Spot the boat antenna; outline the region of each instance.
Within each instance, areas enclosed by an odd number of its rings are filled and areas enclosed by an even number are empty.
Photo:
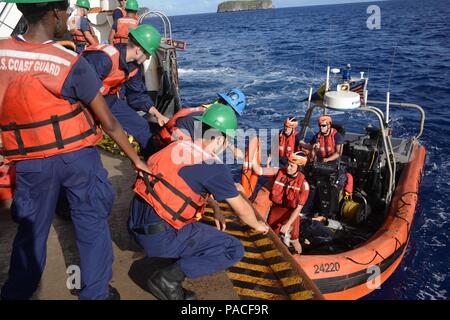
[[[398,44],[396,44],[394,50],[392,60],[391,67],[388,84],[388,88],[386,96],[386,124],[390,123],[389,122],[390,101],[390,87],[393,71],[394,64],[395,62],[395,58],[398,46]]]
[[[313,71],[312,78],[310,82],[309,92],[308,101],[308,106],[307,108],[309,109],[311,105],[312,95],[313,87],[313,83],[315,74],[316,66],[317,52],[317,48],[316,48],[314,57],[313,66]]]
[[[368,100],[368,83],[370,76],[370,64],[367,64],[367,72],[365,84],[364,89],[363,95],[364,101],[364,105],[367,106]]]
[[[330,19],[329,22],[329,28],[328,39],[327,58],[327,68],[326,83],[325,92],[328,92],[329,90],[330,72],[330,55],[331,41],[331,37],[332,27]]]

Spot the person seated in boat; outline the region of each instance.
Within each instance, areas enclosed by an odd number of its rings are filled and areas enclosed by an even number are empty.
[[[309,184],[306,180],[304,175],[300,169],[305,166],[308,160],[305,154],[301,152],[290,153],[287,167],[280,169],[275,177],[270,196],[272,202],[272,206],[268,218],[268,224],[273,229],[276,234],[284,234],[286,240],[290,238],[290,242],[285,242],[288,246],[292,243],[296,252],[299,254],[303,251],[299,240],[300,224],[300,215],[309,195]]]
[[[176,113],[160,131],[159,135],[155,135],[155,139],[153,142],[155,151],[160,149],[177,140],[192,140],[195,134],[196,122],[195,117],[201,116],[212,104],[206,104],[198,107],[188,108],[183,108]],[[231,107],[237,116],[241,116],[246,106],[246,95],[240,90],[235,88],[226,93],[218,93],[219,99],[212,103],[218,103]],[[244,158],[243,152],[232,144],[228,144],[228,146],[235,156],[235,158]]]
[[[81,53],[85,48],[91,45],[95,45],[99,43],[97,38],[87,17],[87,14],[90,9],[90,5],[89,0],[77,0],[76,5],[76,9],[69,19],[68,22],[69,30],[72,36],[73,41],[75,44],[77,53]]]
[[[118,19],[113,23],[112,28],[109,35],[109,43],[118,46],[126,46],[128,40],[129,28],[136,28],[139,24],[137,16],[137,12],[139,9],[139,3],[135,0],[128,0],[125,5],[126,15]]]
[[[338,161],[341,155],[343,150],[344,138],[336,129],[332,127],[333,118],[328,115],[324,115],[318,118],[319,132],[313,138],[310,142],[310,144],[307,144],[303,141],[300,142],[300,146],[307,148],[311,150],[311,159],[321,162],[329,162]]]
[[[280,130],[279,137],[279,161],[282,166],[287,166],[289,156],[294,152],[298,150],[299,144],[301,140],[299,134],[297,130],[299,124],[297,119],[294,117],[288,117],[284,123],[284,128]]]
[[[339,165],[339,160],[343,150],[344,138],[342,134],[338,132],[337,128],[332,127],[333,121],[332,117],[328,115],[323,115],[318,118],[319,131],[307,145],[304,141],[300,142],[301,147],[311,149],[311,161],[325,163],[336,164],[333,173],[312,171],[309,177],[311,184],[311,195],[305,207],[306,212],[311,212],[318,209],[321,214],[327,217],[331,217],[335,215],[339,207],[339,201],[341,192],[345,186],[347,181],[344,167]]]

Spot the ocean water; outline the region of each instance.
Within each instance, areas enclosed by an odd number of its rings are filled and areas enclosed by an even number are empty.
[[[278,128],[288,115],[303,116],[307,106],[302,101],[311,85],[317,86],[324,81],[327,64],[339,68],[350,62],[356,71],[361,69],[369,74],[369,99],[383,99],[390,82],[391,101],[417,103],[425,108],[427,115],[424,135],[421,139],[428,152],[423,182],[408,249],[403,261],[392,277],[366,299],[450,299],[450,142],[450,1],[428,0],[411,0],[277,9],[264,11],[178,16],[171,18],[174,38],[188,41],[187,50],[178,52],[180,85],[183,105],[195,105],[215,99],[217,92],[224,92],[234,87],[240,87],[248,97],[248,108],[239,121],[242,128]],[[415,134],[418,127],[418,116],[410,111],[392,110],[392,124],[395,136],[406,136]],[[336,120],[346,123],[347,130],[361,130],[372,120],[364,114],[336,114]],[[366,24],[369,14],[365,11],[371,3],[381,8],[381,25],[379,30],[369,30]]]

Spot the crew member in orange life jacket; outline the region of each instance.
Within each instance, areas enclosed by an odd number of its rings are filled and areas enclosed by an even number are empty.
[[[160,33],[153,27],[147,24],[143,24],[134,29],[130,29],[129,40],[127,44],[123,47],[118,47],[110,45],[102,45],[90,47],[85,50],[82,55],[95,70],[99,79],[103,81],[104,87],[103,94],[108,105],[112,113],[119,121],[124,128],[126,132],[133,136],[139,144],[141,148],[141,154],[147,157],[152,135],[149,123],[145,118],[140,116],[136,111],[141,111],[155,116],[160,126],[164,125],[169,120],[157,110],[148,94],[143,78],[141,64],[155,54],[159,47],[161,38]]]
[[[125,7],[126,12],[125,16],[118,19],[113,23],[111,31],[109,35],[109,43],[118,46],[126,46],[128,40],[129,28],[135,28],[139,25],[137,14],[139,7],[137,0],[128,0]]]
[[[179,140],[191,140],[195,138],[196,124],[199,122],[195,120],[195,116],[201,116],[209,107],[215,103],[223,104],[232,108],[238,117],[242,115],[246,107],[246,96],[240,89],[235,88],[226,93],[217,93],[219,99],[210,104],[202,105],[198,107],[189,107],[183,108],[175,114],[161,130],[159,135],[155,135],[154,147],[155,151],[159,150],[174,141]],[[235,148],[233,144],[229,144],[228,146],[233,153],[236,159],[242,158],[245,156],[239,148]]]
[[[69,29],[72,35],[73,40],[76,46],[76,52],[79,53],[83,51],[87,46],[94,45],[98,44],[98,40],[87,17],[87,14],[90,8],[89,0],[77,0],[75,12],[71,16],[68,21]]]
[[[0,90],[0,128],[3,145],[3,155],[6,162],[16,162],[16,185],[11,212],[14,220],[19,225],[13,245],[8,279],[1,290],[1,300],[29,300],[38,286],[46,263],[47,240],[60,190],[65,190],[70,206],[80,258],[81,284],[80,299],[105,299],[118,297],[117,291],[111,289],[108,285],[112,277],[113,253],[108,221],[114,198],[112,187],[107,178],[107,172],[103,167],[96,145],[102,137],[102,130],[95,124],[94,117],[98,120],[105,132],[116,141],[138,170],[148,171],[146,164],[142,162],[132,147],[118,122],[111,114],[100,92],[102,85],[85,59],[53,42],[54,38],[61,38],[66,31],[68,1],[12,0],[23,15],[28,25],[26,33],[17,37],[0,40],[0,62],[1,73]]]
[[[290,117],[285,120],[284,125],[284,129],[280,130],[279,139],[279,159],[281,166],[286,166],[288,162],[288,158],[293,152],[297,151],[298,146],[300,142],[300,136],[297,131],[298,125],[298,120],[294,117]]]
[[[329,162],[338,160],[342,153],[344,140],[343,136],[334,128],[332,128],[332,117],[328,115],[326,115],[319,117],[318,122],[320,131],[313,138],[310,143],[310,146],[312,146],[312,159],[316,159],[321,162]]]
[[[275,178],[270,197],[273,204],[268,219],[268,223],[276,234],[291,235],[284,239],[290,239],[291,243],[284,243],[289,247],[292,242],[296,252],[300,254],[302,250],[299,239],[300,227],[300,216],[303,208],[308,198],[310,188],[309,185],[300,169],[305,166],[307,162],[307,157],[303,152],[290,153],[287,167],[279,170]]]
[[[137,180],[134,190],[137,194],[132,202],[128,224],[129,230],[134,238],[144,249],[148,257],[174,258],[178,261],[152,274],[147,282],[148,289],[158,298],[164,300],[174,300],[195,299],[195,295],[182,288],[181,284],[185,277],[196,278],[222,271],[238,262],[244,254],[243,246],[238,239],[223,232],[226,226],[219,210],[214,212],[217,229],[198,221],[202,216],[207,202],[211,200],[211,195],[218,201],[227,201],[242,221],[260,233],[267,233],[269,229],[265,223],[257,219],[253,207],[238,193],[230,171],[217,157],[227,146],[227,140],[234,137],[237,124],[235,112],[229,107],[221,104],[214,104],[196,119],[202,122],[202,136],[193,140],[179,140],[172,143],[149,158],[148,165],[152,173]]]
[[[125,8],[127,1],[128,0],[118,0],[119,4],[119,5],[113,12],[113,22],[116,22],[118,19],[126,16],[126,12]]]

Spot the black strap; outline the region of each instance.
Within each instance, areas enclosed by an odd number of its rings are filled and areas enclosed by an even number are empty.
[[[4,126],[0,126],[0,128],[3,132],[10,131],[14,131],[18,149],[8,150],[4,150],[3,154],[6,156],[23,155],[34,152],[44,151],[56,148],[59,149],[64,149],[64,145],[70,144],[83,139],[93,134],[96,134],[96,129],[95,125],[86,109],[82,106],[80,106],[72,112],[59,116],[51,116],[50,119],[34,123],[18,125],[14,122]],[[55,142],[43,145],[25,148],[21,135],[20,130],[25,129],[30,129],[42,127],[51,124],[55,135]],[[61,129],[59,123],[62,121],[68,120],[75,117],[83,112],[90,127],[88,130],[77,135],[66,139],[62,139]]]
[[[85,116],[86,120],[88,123],[94,135],[96,133],[97,129],[94,121],[93,120],[91,115],[86,108],[82,105],[80,107]]]
[[[166,211],[170,213],[173,221],[179,220],[183,222],[190,221],[181,216],[185,210],[188,205],[192,206],[196,211],[201,208],[194,202],[193,202],[191,198],[185,195],[178,190],[166,180],[164,179],[161,174],[156,175],[144,173],[144,182],[146,186],[146,193],[151,194],[155,199],[157,201],[163,206]],[[160,198],[153,189],[156,182],[160,182],[172,192],[182,199],[183,199],[184,203],[178,211],[175,211],[166,204]],[[150,176],[154,179],[150,182]]]
[[[143,226],[145,227],[133,228],[133,231],[139,234],[146,235],[151,235],[161,233],[167,230],[164,224],[165,223],[157,223],[159,224],[154,224]]]
[[[64,147],[63,141],[61,133],[61,129],[59,124],[59,120],[57,116],[52,116],[51,118],[52,122],[53,130],[54,131],[56,144],[58,149],[63,149]]]
[[[0,184],[0,188],[10,188],[15,187],[15,184],[8,184],[10,185],[6,184]]]
[[[19,154],[23,155],[27,154],[26,153],[24,146],[23,140],[20,133],[20,130],[16,128],[14,131],[17,144],[19,149],[18,150]],[[6,155],[7,151],[8,150],[4,150],[4,155]]]
[[[53,143],[51,143],[39,146],[33,147],[24,148],[24,153],[20,153],[20,149],[8,150],[4,150],[4,156],[24,155],[28,153],[43,151],[53,149],[58,147],[57,141]],[[88,130],[78,135],[62,140],[63,145],[67,145],[83,139],[93,134],[91,129]]]
[[[83,109],[81,106],[66,114],[59,116],[52,116],[50,119],[32,123],[26,124],[21,124],[19,125],[14,122],[11,123],[7,125],[1,126],[0,125],[0,129],[4,132],[8,131],[12,131],[26,129],[32,129],[52,124],[54,120],[55,119],[59,121],[64,121],[73,118],[82,112],[84,112],[84,107]]]
[[[166,187],[175,194],[186,202],[196,210],[200,209],[200,205],[199,207],[192,199],[181,192],[166,180],[163,178],[162,174],[155,175],[151,174],[147,174],[153,177],[156,181],[157,182],[162,182],[164,185]]]

